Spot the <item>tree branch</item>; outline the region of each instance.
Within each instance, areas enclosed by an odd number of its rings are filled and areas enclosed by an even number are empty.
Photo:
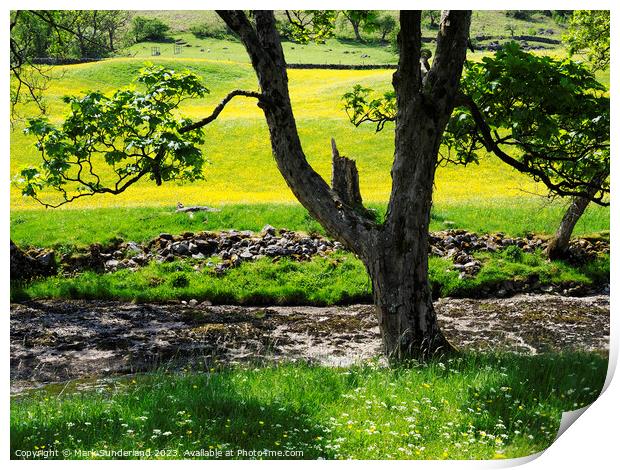
[[[586,180],[569,183],[565,181],[554,183],[548,174],[540,168],[536,168],[530,164],[522,162],[512,157],[502,150],[497,142],[493,137],[490,126],[487,123],[482,113],[472,98],[460,92],[457,98],[457,105],[467,107],[470,111],[476,125],[476,127],[487,151],[492,152],[505,163],[519,171],[530,175],[544,183],[547,188],[560,196],[574,196],[587,198],[593,202],[602,206],[608,206],[609,202],[603,200],[603,194],[605,190],[601,184],[596,184],[597,179],[590,181]],[[583,190],[571,189],[570,186],[581,186],[588,189]],[[591,192],[597,193],[600,192],[600,196],[596,197]]]
[[[234,97],[239,96],[252,97],[258,99],[260,103],[264,103],[267,101],[266,97],[262,93],[242,90],[233,90],[225,96],[222,100],[214,109],[210,115],[190,125],[180,128],[178,132],[183,133],[203,127],[216,119],[226,106]]]

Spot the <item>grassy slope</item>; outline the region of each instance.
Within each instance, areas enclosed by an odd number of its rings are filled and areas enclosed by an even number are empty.
[[[560,35],[564,28],[562,25],[558,25],[554,20],[539,13],[534,13],[529,21],[517,20],[512,18],[508,18],[503,10],[479,10],[472,13],[471,36],[484,35],[500,36],[509,34],[506,29],[506,24],[515,24],[515,34],[520,35],[530,33],[541,28],[554,30],[555,36]],[[206,10],[170,10],[166,11],[156,10],[135,11],[136,15],[159,18],[171,27],[171,31],[175,36],[179,33],[188,33],[192,26],[207,23],[212,31],[219,33],[225,33],[226,28],[223,22],[214,11]],[[354,35],[351,25],[341,17],[337,24],[335,32],[337,38],[352,39]],[[423,36],[430,37],[436,35],[436,30],[430,29],[427,19],[423,23]],[[362,32],[362,36],[367,39],[374,39],[379,37],[380,33],[376,32],[370,33]],[[397,18],[398,11],[384,11]],[[283,14],[278,12],[276,17],[284,19]]]
[[[169,458],[191,458],[184,451],[202,449],[232,450],[235,457],[238,449],[303,450],[303,458],[408,459],[487,459],[525,456],[545,449],[554,441],[562,411],[580,408],[596,399],[604,382],[607,366],[606,358],[592,354],[543,355],[531,357],[512,355],[495,356],[467,354],[459,358],[418,367],[379,368],[372,365],[341,369],[288,364],[263,368],[243,367],[194,373],[174,374],[155,373],[99,385],[98,390],[81,391],[72,385],[62,390],[52,387],[13,398],[11,405],[11,451],[47,449],[115,450],[124,449],[170,449]]]
[[[159,188],[150,182],[137,184],[121,196],[88,198],[73,203],[74,207],[170,205],[180,200],[185,204],[198,203],[214,204],[236,202],[291,202],[295,200],[273,163],[266,126],[258,108],[252,100],[238,98],[226,108],[219,119],[206,130],[207,140],[204,151],[210,162],[205,171],[206,181],[191,185],[168,184]],[[389,87],[390,71],[357,71],[291,70],[289,75],[293,105],[297,115],[300,134],[309,160],[321,174],[328,178],[330,173],[329,138],[335,136],[342,153],[354,157],[358,163],[362,193],[366,201],[385,201],[389,194],[389,172],[393,147],[393,135],[390,128],[381,133],[375,133],[372,127],[356,128],[349,124],[341,106],[340,97],[357,82],[380,89]],[[483,158],[480,165],[464,168],[451,166],[440,169],[437,177],[436,202],[520,196],[522,190],[533,192],[538,189],[535,183],[493,158]],[[51,120],[58,121],[67,110],[60,98],[67,94],[77,94],[88,89],[109,90],[129,84],[142,62],[128,59],[116,59],[104,62],[65,67],[61,78],[53,82],[48,92]],[[194,118],[203,116],[232,88],[256,88],[255,78],[249,66],[201,60],[180,59],[155,61],[167,66],[188,68],[202,75],[212,92],[206,99],[188,102],[181,111]],[[16,129],[11,138],[11,173],[15,174],[23,166],[37,161],[39,157],[32,146],[33,139]],[[35,203],[23,200],[16,189],[12,189],[12,208],[17,209],[36,208]]]

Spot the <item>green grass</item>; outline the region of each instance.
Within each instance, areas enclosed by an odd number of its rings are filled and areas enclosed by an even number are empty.
[[[115,238],[140,242],[148,241],[162,232],[177,234],[185,231],[222,230],[230,229],[260,231],[265,224],[296,231],[324,233],[322,228],[300,204],[226,204],[219,207],[222,211],[211,213],[197,213],[190,217],[184,213],[176,213],[174,207],[115,207],[91,209],[74,209],[70,207],[60,210],[12,210],[10,220],[11,239],[19,246],[53,247],[64,246],[76,246],[81,247],[94,243],[106,243]],[[559,204],[545,204],[543,200],[525,198],[491,201],[466,201],[438,204],[432,209],[431,230],[435,231],[450,228],[460,228],[479,233],[503,232],[512,236],[520,236],[530,232],[549,235],[554,233],[563,215],[563,206]],[[609,209],[591,205],[578,223],[574,232],[575,236],[588,235],[609,230]],[[373,203],[369,206],[383,215],[386,205]]]
[[[11,301],[42,298],[109,299],[143,302],[177,301],[181,299],[207,300],[219,304],[273,305],[330,305],[372,301],[370,281],[361,262],[351,253],[338,252],[324,258],[318,256],[307,262],[299,262],[288,259],[274,260],[265,258],[252,262],[246,262],[218,276],[213,268],[205,268],[202,272],[194,271],[193,262],[153,263],[136,271],[120,270],[114,273],[100,274],[92,272],[83,272],[73,277],[57,276],[34,281],[25,285],[12,285]],[[474,278],[459,279],[459,272],[452,268],[452,262],[441,258],[431,257],[429,264],[430,281],[435,296],[476,296],[484,287],[494,289],[504,281],[526,281],[536,279],[543,285],[577,283],[585,286],[609,281],[609,256],[603,257],[578,268],[562,262],[548,262],[541,253],[522,254],[517,258],[507,255],[506,251],[493,254],[478,254],[484,266]]]
[[[16,458],[16,451],[59,450],[150,450],[153,459],[157,450],[168,450],[167,458],[192,458],[191,451],[232,451],[232,455],[219,458],[238,458],[238,450],[302,451],[304,459],[488,459],[521,457],[547,449],[556,436],[562,412],[582,407],[594,401],[600,392],[606,375],[607,359],[596,354],[577,353],[533,356],[480,354],[467,354],[441,362],[434,361],[424,366],[383,368],[371,363],[345,369],[292,364],[262,367],[242,366],[197,372],[171,373],[160,372],[100,383],[89,391],[80,390],[75,384],[51,386],[11,398],[11,457]]]
[[[365,43],[359,43],[336,38],[327,40],[324,45],[312,43],[305,45],[284,41],[283,47],[287,63],[294,64],[302,63],[307,64],[395,64],[399,61],[391,44],[376,41]],[[146,42],[133,45],[121,54],[143,59],[152,59],[152,47],[159,47],[160,57],[169,58],[199,58],[222,61],[228,61],[240,63],[250,63],[249,58],[243,45],[232,38],[228,39],[205,38],[200,39],[189,33],[175,34],[175,38],[186,41],[187,45],[183,47],[181,54],[175,54],[174,42]]]

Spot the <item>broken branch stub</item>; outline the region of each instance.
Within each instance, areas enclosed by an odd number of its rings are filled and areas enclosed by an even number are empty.
[[[363,204],[359,186],[359,179],[358,172],[355,161],[344,156],[340,156],[335,140],[331,138],[332,154],[332,188],[337,194],[343,203],[354,209],[366,211]]]

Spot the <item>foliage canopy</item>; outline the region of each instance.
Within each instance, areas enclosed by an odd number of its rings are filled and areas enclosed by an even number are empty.
[[[609,139],[610,131],[609,99],[604,86],[597,81],[589,69],[569,59],[558,60],[521,51],[516,43],[510,43],[492,57],[484,58],[480,63],[468,62],[461,83],[461,95],[441,141],[447,150],[442,156],[445,161],[463,164],[477,162],[477,151],[484,148],[520,171],[530,174],[535,180],[543,182],[555,196],[584,195],[594,188],[596,193],[592,200],[605,205],[605,196],[609,191],[609,182],[605,179],[609,175],[610,155]],[[386,123],[396,119],[396,96],[391,90],[378,97],[371,89],[357,85],[343,96],[344,108],[352,122],[357,126],[365,122],[373,122],[379,132]]]
[[[585,52],[594,70],[603,70],[609,67],[610,59],[610,10],[577,10],[571,15],[568,25],[568,29],[564,37],[569,47],[569,53]]]
[[[44,118],[31,119],[24,132],[34,135],[37,140],[36,147],[42,154],[42,166],[23,169],[15,180],[25,196],[30,196],[48,207],[56,207],[81,197],[102,193],[118,194],[146,175],[159,185],[166,180],[193,181],[203,178],[202,169],[205,159],[199,147],[204,141],[202,129],[185,130],[192,122],[174,115],[179,104],[188,98],[201,97],[209,91],[200,83],[199,77],[189,72],[178,72],[158,66],[147,66],[140,71],[137,81],[145,90],[121,89],[108,96],[98,92],[90,92],[82,97],[65,97],[65,101],[70,107],[70,113],[61,127],[56,127]],[[39,199],[39,192],[47,188],[56,189],[62,198],[55,202],[45,202]],[[107,165],[112,168],[111,176],[105,176],[99,171]]]

